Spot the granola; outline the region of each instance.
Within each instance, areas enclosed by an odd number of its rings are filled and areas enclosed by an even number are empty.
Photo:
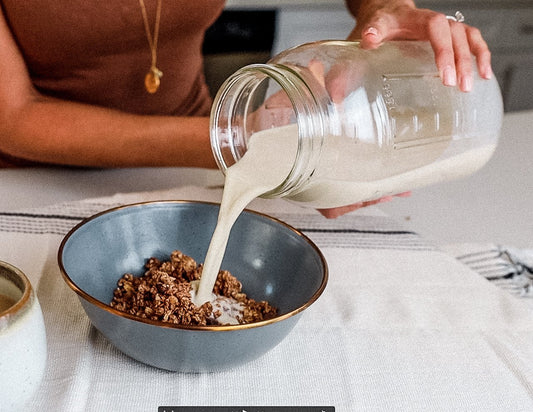
[[[192,302],[191,291],[194,283],[199,281],[202,270],[202,265],[198,265],[194,259],[177,250],[170,254],[170,260],[162,262],[156,258],[152,257],[145,263],[146,272],[141,276],[135,276],[130,273],[126,273],[119,279],[110,304],[113,308],[142,318],[184,325],[218,325],[234,323],[244,324],[274,318],[278,310],[265,301],[255,301],[242,292],[242,285],[229,271],[221,270],[218,275],[213,291],[213,300],[198,307]]]

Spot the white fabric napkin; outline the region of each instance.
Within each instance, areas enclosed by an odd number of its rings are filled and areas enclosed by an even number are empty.
[[[141,193],[75,202],[34,210],[0,213],[0,258],[18,266],[28,275],[38,294],[45,318],[49,348],[46,378],[27,410],[66,411],[156,411],[159,405],[192,406],[197,405],[228,406],[237,405],[292,406],[320,405],[336,407],[336,411],[520,411],[533,410],[533,318],[527,305],[489,282],[448,254],[438,250],[373,207],[333,220],[327,220],[314,211],[280,200],[255,200],[250,207],[280,218],[301,229],[320,247],[329,265],[330,281],[322,297],[306,311],[295,328],[284,341],[260,359],[229,371],[207,374],[187,374],[167,372],[144,365],[120,353],[90,324],[75,295],[62,280],[57,263],[58,246],[64,234],[82,218],[115,205],[149,200],[184,199],[219,201],[221,190],[186,187],[162,192]]]
[[[491,243],[458,243],[443,246],[442,250],[450,254],[476,272],[494,284],[515,296],[523,299],[533,310],[533,249],[525,249]]]

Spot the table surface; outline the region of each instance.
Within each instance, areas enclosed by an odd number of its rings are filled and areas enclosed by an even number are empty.
[[[156,411],[158,406],[243,406],[244,411],[259,412],[258,406],[334,406],[337,412],[406,410],[413,411],[533,411],[533,319],[528,300],[514,296],[426,242],[421,236],[401,229],[396,221],[372,207],[332,220],[325,219],[316,212],[279,200],[256,199],[251,207],[274,216],[304,231],[324,254],[329,268],[329,282],[322,296],[306,310],[296,326],[280,344],[259,359],[230,370],[204,374],[173,373],[146,366],[120,353],[89,322],[75,294],[63,281],[57,263],[57,251],[64,234],[83,217],[119,204],[158,199],[191,199],[220,201],[221,191],[188,186],[159,192],[137,193],[53,205],[29,212],[19,211],[0,213],[0,260],[8,261],[25,272],[34,286],[44,315],[48,344],[48,361],[44,380],[26,410],[95,412],[105,410],[132,412]],[[0,376],[0,400],[2,396],[2,380],[9,377]],[[223,348],[213,347],[222,354]]]
[[[408,199],[398,199],[385,207],[397,208],[392,218],[374,206],[331,220],[282,200],[256,199],[251,207],[277,217],[304,231],[325,254],[331,276],[325,292],[303,315],[296,327],[275,349],[259,359],[236,369],[212,374],[183,374],[166,372],[143,365],[120,353],[90,324],[76,296],[63,281],[57,263],[58,247],[65,233],[83,217],[119,204],[161,199],[220,200],[221,190],[204,188],[222,184],[221,172],[185,169],[92,170],[38,169],[0,171],[0,258],[24,270],[35,288],[44,314],[48,343],[48,360],[45,378],[28,409],[90,411],[110,410],[146,412],[163,405],[189,406],[196,405],[310,405],[335,406],[337,411],[370,410],[460,411],[464,410],[507,411],[533,410],[533,320],[529,298],[520,299],[498,284],[489,281],[434,245],[428,238],[448,224],[450,238],[499,241],[498,236],[508,242],[531,241],[531,173],[528,163],[532,153],[530,141],[533,112],[506,115],[500,148],[486,167],[473,177],[417,191]],[[408,207],[409,221],[402,215],[401,208]],[[404,226],[419,227],[420,236]]]

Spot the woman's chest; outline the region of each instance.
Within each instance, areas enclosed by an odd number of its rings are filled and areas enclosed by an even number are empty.
[[[59,59],[84,59],[119,52],[123,53],[147,46],[147,35],[140,0],[74,0],[64,1],[20,0],[0,0],[2,5],[7,21],[18,44],[28,63],[40,65]],[[224,0],[162,0],[161,15],[159,26],[159,42],[175,41],[177,37],[184,39],[196,35],[209,26],[220,12],[224,4]],[[156,17],[157,0],[143,0],[150,32],[154,33]]]

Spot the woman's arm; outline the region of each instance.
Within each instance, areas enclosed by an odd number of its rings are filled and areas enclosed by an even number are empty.
[[[41,95],[34,89],[23,58],[13,38],[0,8],[0,72],[4,80],[0,83],[0,151],[12,156],[34,161],[67,165],[106,167],[161,166],[216,167],[209,144],[209,118],[203,117],[140,116],[105,108],[56,99]]]
[[[478,71],[481,77],[488,78],[492,77],[491,60],[491,54],[479,30],[466,24],[457,22],[447,19],[445,15],[428,9],[417,9],[413,0],[346,0],[347,7],[356,19],[356,27],[350,35],[349,39],[361,39],[362,48],[376,48],[383,42],[389,40],[429,40],[435,53],[436,64],[444,84],[451,86],[458,84],[459,88],[464,91],[470,91],[473,83],[472,74],[472,54],[476,57]]]

